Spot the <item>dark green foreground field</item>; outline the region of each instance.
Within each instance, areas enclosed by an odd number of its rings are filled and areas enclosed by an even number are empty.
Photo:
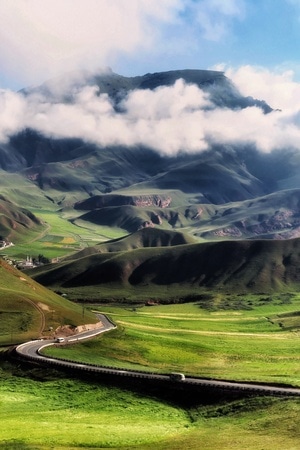
[[[149,450],[153,449],[168,450],[190,449],[195,450],[232,449],[236,450],[279,449],[297,449],[299,444],[300,406],[298,399],[251,398],[246,400],[224,401],[211,405],[201,405],[201,397],[189,407],[182,405],[174,397],[173,402],[166,403],[157,398],[144,395],[115,387],[107,386],[92,382],[85,382],[67,378],[51,373],[46,377],[31,379],[28,374],[20,371],[11,374],[7,365],[0,369],[1,380],[0,393],[1,411],[0,448],[7,450],[77,450],[81,448],[98,449],[104,448]]]
[[[57,376],[49,379],[31,379],[23,373],[10,375],[7,369],[0,371],[1,381],[0,393],[1,411],[0,449],[9,450],[77,450],[81,448],[98,449],[104,448],[149,450],[153,449],[170,450],[188,449],[195,450],[232,449],[236,450],[279,449],[297,449],[299,444],[300,406],[298,399],[285,399],[253,398],[245,400],[228,401],[213,405],[201,406],[201,399],[189,408],[178,405],[174,397],[174,403],[165,403],[158,399],[121,389]]]

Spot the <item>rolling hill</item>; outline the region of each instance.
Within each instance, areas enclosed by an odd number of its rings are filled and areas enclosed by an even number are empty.
[[[172,191],[160,191],[160,194],[136,195],[129,196],[120,194],[96,196],[75,204],[75,209],[79,210],[82,214],[75,219],[74,223],[81,221],[120,228],[130,233],[145,227],[155,227],[161,229],[180,230],[205,240],[244,239],[284,239],[298,237],[300,232],[300,222],[299,218],[300,210],[300,189],[289,189],[262,196],[249,200],[231,202],[222,204],[196,203],[189,202],[187,197],[180,198]]]

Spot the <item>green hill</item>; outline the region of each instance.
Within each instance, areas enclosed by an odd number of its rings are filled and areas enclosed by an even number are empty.
[[[25,274],[19,271],[4,261],[0,259],[0,345],[22,342],[32,338],[36,338],[44,336],[51,336],[59,326],[68,325],[72,327],[86,323],[92,323],[96,322],[95,316],[88,312],[83,313],[82,307],[71,302],[40,285]]]

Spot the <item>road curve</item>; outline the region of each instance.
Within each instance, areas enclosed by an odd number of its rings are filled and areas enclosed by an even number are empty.
[[[138,378],[146,380],[151,380],[160,382],[177,383],[183,386],[191,386],[191,385],[218,390],[249,393],[259,395],[284,396],[300,396],[300,388],[286,387],[279,387],[270,385],[216,380],[193,377],[187,377],[183,380],[175,380],[170,378],[170,374],[154,373],[143,371],[126,370],[91,364],[83,364],[64,359],[58,359],[45,356],[41,354],[42,349],[48,346],[56,344],[56,340],[37,340],[27,342],[16,347],[16,352],[19,357],[38,362],[58,368],[73,369],[86,372],[133,378]],[[98,318],[102,321],[103,327],[93,330],[83,332],[69,338],[65,338],[64,343],[74,343],[84,339],[87,339],[116,328],[114,324],[104,314],[99,314]]]

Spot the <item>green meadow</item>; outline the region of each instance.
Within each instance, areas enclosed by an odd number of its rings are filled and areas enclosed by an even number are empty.
[[[97,338],[79,345],[47,350],[50,354],[80,361],[87,361],[100,364],[128,368],[132,367],[152,371],[179,371],[191,375],[231,380],[252,381],[289,384],[300,387],[300,357],[299,353],[300,325],[300,299],[297,295],[287,303],[278,301],[271,304],[260,297],[251,296],[252,309],[236,310],[231,309],[210,311],[200,308],[199,304],[188,304],[121,308],[108,306],[102,306],[96,309],[107,314],[119,325],[117,329]]]
[[[253,398],[209,405],[201,405],[201,398],[195,400],[192,406],[183,406],[174,401],[164,402],[157,398],[115,387],[65,378],[58,374],[51,373],[39,378],[37,372],[29,374],[14,370],[10,373],[11,367],[2,362],[0,369],[0,421],[0,449],[11,450],[54,450],[105,449],[174,450],[186,449],[195,450],[231,449],[235,450],[280,449],[297,449],[299,444],[300,406],[298,399],[287,399]]]

